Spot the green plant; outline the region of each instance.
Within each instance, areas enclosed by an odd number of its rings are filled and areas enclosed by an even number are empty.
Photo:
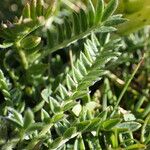
[[[140,91],[134,85],[130,84],[136,73],[140,76],[138,71],[144,60],[147,61],[142,74],[147,75],[146,80],[149,79],[148,72],[150,71],[148,65],[149,52],[145,50],[149,49],[149,37],[148,32],[149,28],[145,28],[139,32],[131,34],[127,37],[121,36],[116,36],[117,33],[123,33],[126,19],[122,18],[121,14],[115,14],[118,4],[118,0],[111,0],[107,3],[102,0],[92,0],[82,1],[76,10],[70,9],[72,5],[78,3],[72,1],[67,6],[65,0],[61,1],[52,1],[48,4],[42,0],[31,0],[31,2],[26,4],[19,19],[10,24],[3,23],[0,29],[0,59],[0,93],[1,97],[0,106],[0,148],[3,150],[21,149],[32,150],[53,149],[57,150],[68,149],[80,150],[89,149],[93,150],[106,149],[148,149],[150,143],[149,120],[150,116],[149,101],[149,84],[144,84],[144,90]],[[124,68],[120,78],[118,74],[123,65]],[[143,106],[146,102],[147,106],[143,111]],[[126,100],[126,106],[121,100]],[[137,67],[131,65],[137,63]],[[122,84],[124,87],[121,93]],[[131,71],[130,67],[135,67]],[[143,48],[145,54],[143,57]],[[123,80],[127,80],[126,84]],[[138,134],[139,130],[141,134]],[[133,99],[133,101],[128,100]]]

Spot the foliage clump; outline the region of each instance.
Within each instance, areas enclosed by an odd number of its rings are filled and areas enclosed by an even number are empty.
[[[148,50],[150,46],[149,37],[149,26],[135,33],[125,36],[122,35],[125,28],[127,19],[123,18],[122,14],[117,14],[118,10],[118,0],[112,0],[108,1],[100,0],[74,1],[52,1],[48,2],[41,0],[31,0],[31,2],[25,4],[21,17],[13,22],[2,23],[0,30],[0,115],[0,149],[5,150],[43,150],[68,150],[72,149],[77,150],[92,149],[90,150],[111,149],[124,149],[128,150],[137,149],[149,149],[150,145],[150,105],[149,101],[150,77],[149,59],[150,53]]]

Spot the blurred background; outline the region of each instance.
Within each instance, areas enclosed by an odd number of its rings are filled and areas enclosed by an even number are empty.
[[[20,16],[23,9],[23,7],[26,3],[27,1],[31,1],[29,0],[0,0],[0,24],[3,20],[5,22],[7,20],[11,21],[14,20],[15,16],[19,16],[18,17]],[[79,9],[77,8],[83,6],[84,3],[86,3],[86,0],[61,0],[62,3],[74,10]],[[54,1],[56,0],[45,0],[43,1],[49,4],[53,2]],[[92,0],[94,1],[96,0]]]
[[[15,16],[19,16],[22,11],[23,7],[24,3],[25,5],[25,0],[0,0],[0,22],[7,20],[13,20]]]

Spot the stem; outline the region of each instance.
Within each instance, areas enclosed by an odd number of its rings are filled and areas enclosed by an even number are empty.
[[[111,118],[113,116],[118,106],[126,91],[129,86],[129,85],[134,77],[136,73],[140,67],[144,59],[144,55],[141,60],[138,64],[137,67],[136,67],[128,81],[126,83],[117,101],[113,111],[111,115]]]
[[[138,111],[146,99],[149,99],[143,95],[142,94],[135,106],[135,111]],[[148,95],[149,90],[147,89],[146,88],[145,93],[147,93]]]
[[[108,70],[106,74],[108,78],[112,80],[115,84],[116,86],[121,87],[125,85],[125,81],[122,80],[117,76],[111,72],[109,71]],[[147,92],[142,90],[141,92],[139,89],[134,89],[136,88],[131,86],[133,85],[129,86],[127,90],[134,94],[138,96],[142,95],[147,99],[149,99],[150,98]]]
[[[150,103],[149,103],[144,110],[142,114],[142,118],[146,117],[147,115],[150,111]]]
[[[145,120],[145,121],[142,127],[141,133],[141,137],[140,141],[143,143],[144,143],[146,139],[145,140],[144,133],[145,135],[145,130],[149,120],[150,120],[150,113]]]

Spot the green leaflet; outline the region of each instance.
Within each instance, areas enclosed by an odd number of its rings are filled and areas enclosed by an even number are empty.
[[[96,13],[95,22],[98,23],[100,22],[104,11],[104,1],[102,0],[97,0],[97,4]]]
[[[28,36],[22,40],[21,43],[20,42],[22,48],[26,50],[28,50],[32,49],[36,47],[40,44],[41,40],[41,38],[36,36]]]
[[[138,130],[141,126],[141,124],[136,122],[130,121],[132,122],[126,122],[118,124],[116,127],[121,128],[122,128],[126,129],[130,131],[134,131]]]
[[[24,121],[24,127],[23,125],[24,129],[25,129],[29,128],[34,121],[34,116],[33,112],[29,109],[28,108],[25,112]]]
[[[118,5],[118,0],[111,0],[107,5],[105,9],[102,17],[102,21],[106,21],[108,18],[108,17],[112,15],[116,9]]]
[[[30,6],[29,3],[27,3],[24,8],[23,13],[23,17],[26,18],[30,18],[30,12],[31,14],[30,10]]]

